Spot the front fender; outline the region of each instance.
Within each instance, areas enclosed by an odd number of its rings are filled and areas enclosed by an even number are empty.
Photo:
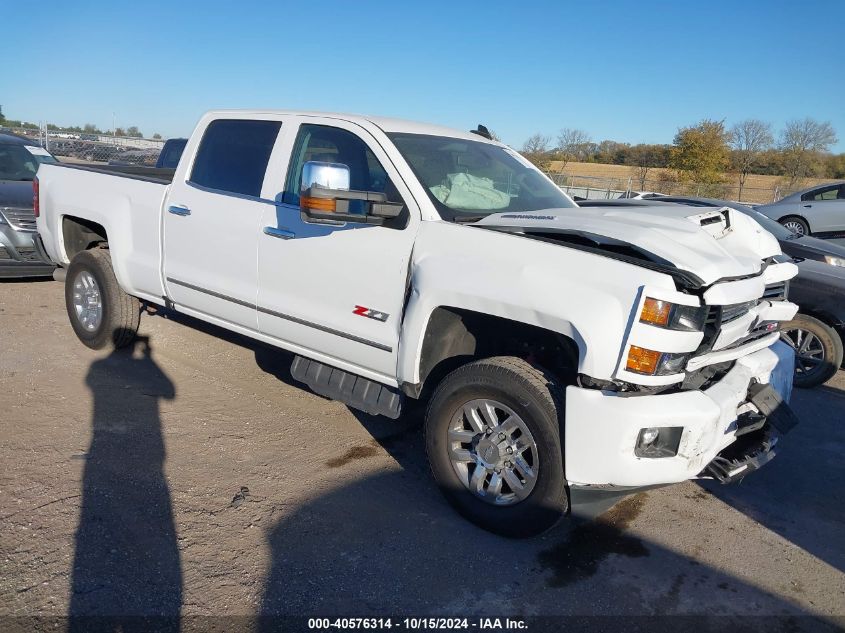
[[[410,297],[405,311],[398,362],[398,382],[417,384],[420,380],[420,362],[424,337],[432,314],[439,306],[470,310],[540,327],[569,337],[576,343],[579,353],[579,372],[599,379],[611,379],[617,364],[632,311],[644,284],[674,290],[674,283],[668,275],[590,253],[515,235],[474,227],[442,222],[424,222],[421,227],[412,259]]]

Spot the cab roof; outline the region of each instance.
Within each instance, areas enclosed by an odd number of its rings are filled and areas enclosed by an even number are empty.
[[[247,118],[253,115],[262,115],[273,114],[291,116],[333,118],[358,124],[371,124],[376,126],[386,133],[397,133],[420,134],[449,137],[477,141],[497,143],[489,140],[477,134],[447,127],[395,118],[332,112],[286,110],[256,110],[237,109],[233,110],[215,110],[208,112],[206,116],[226,118],[237,115]]]

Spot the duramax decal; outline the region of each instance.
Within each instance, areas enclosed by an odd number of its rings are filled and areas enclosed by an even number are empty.
[[[544,215],[517,214],[516,214],[506,214],[501,216],[501,218],[506,219],[517,219],[540,220],[553,220],[558,219],[554,216]]]

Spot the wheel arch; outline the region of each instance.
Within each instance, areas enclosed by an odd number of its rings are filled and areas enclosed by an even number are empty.
[[[845,321],[831,313],[823,309],[819,309],[810,307],[802,306],[796,316],[801,315],[809,316],[815,318],[835,330],[839,334],[845,326]]]
[[[108,235],[104,226],[96,222],[71,215],[64,215],[62,219],[61,227],[62,233],[62,245],[65,256],[69,262],[78,253],[89,249],[99,244],[108,243]]]
[[[426,322],[419,351],[415,361],[418,379],[413,382],[402,382],[403,390],[412,397],[421,397],[430,392],[443,377],[459,366],[476,359],[494,356],[518,356],[543,367],[565,383],[572,383],[577,372],[580,351],[578,343],[571,337],[542,327],[496,315],[458,307],[441,305],[432,310]]]

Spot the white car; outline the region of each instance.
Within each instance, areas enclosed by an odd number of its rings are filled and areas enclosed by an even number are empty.
[[[407,399],[429,399],[425,425],[428,457],[437,483],[459,512],[484,528],[514,537],[536,534],[597,499],[617,498],[639,488],[710,476],[729,483],[771,460],[777,438],[796,421],[783,399],[791,383],[792,359],[779,363],[778,323],[794,317],[797,307],[784,298],[786,282],[798,272],[773,237],[750,218],[731,209],[582,210],[528,161],[507,147],[477,134],[405,121],[353,115],[263,110],[210,112],[200,119],[171,180],[62,165],[43,165],[36,183],[39,234],[51,258],[66,267],[66,308],[77,337],[90,348],[129,346],[138,327],[141,302],[164,306],[293,352],[292,375],[316,391],[368,412],[398,417]]]
[[[622,199],[633,199],[640,200],[645,199],[662,197],[666,195],[661,193],[649,191],[625,191],[617,198]]]

